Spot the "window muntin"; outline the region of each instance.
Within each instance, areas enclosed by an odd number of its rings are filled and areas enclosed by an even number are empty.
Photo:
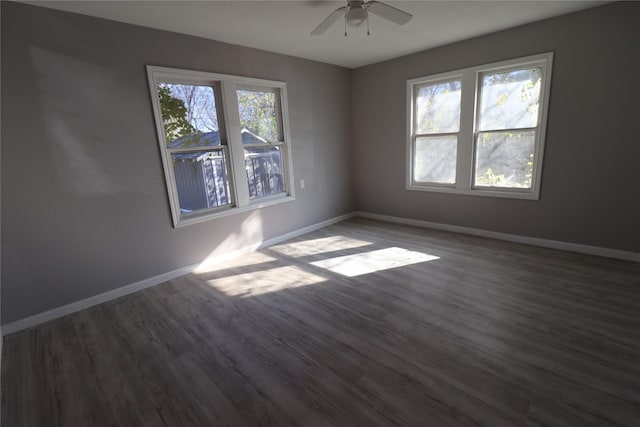
[[[416,86],[414,94],[415,125],[416,133],[413,138],[413,181],[417,183],[448,184],[455,184],[455,177],[458,136],[460,125],[461,80],[457,79],[443,81]]]
[[[286,111],[286,88],[285,83],[240,77],[148,66],[148,75],[171,208],[174,226],[186,224],[294,199],[290,149]]]
[[[472,67],[435,76],[412,79],[407,82],[407,93],[410,100],[408,109],[409,121],[407,163],[407,189],[415,190],[449,192],[478,195],[537,199],[539,194],[547,110],[549,97],[552,54],[548,53],[488,65]],[[434,86],[453,81],[460,80],[459,128],[437,125],[423,125],[419,122],[428,110],[427,117],[452,117],[451,109],[435,102],[429,103],[431,111],[419,104],[420,88]],[[449,141],[448,150],[443,150],[443,145],[423,138],[434,138],[457,135],[457,147],[453,148],[453,142]],[[445,177],[436,175],[435,171],[451,169],[455,158],[455,172],[448,172]],[[432,134],[438,129],[446,129],[446,134]]]

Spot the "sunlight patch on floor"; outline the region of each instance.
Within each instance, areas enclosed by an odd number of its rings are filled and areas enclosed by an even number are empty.
[[[389,248],[333,258],[312,262],[310,264],[348,277],[352,277],[375,272],[439,259],[439,257],[396,247]]]
[[[294,242],[269,247],[270,249],[284,255],[295,257],[307,256],[311,255],[360,247],[371,245],[371,242],[347,237],[340,235],[328,237]]]
[[[209,280],[207,283],[211,286],[225,293],[226,295],[236,297],[249,297],[315,284],[326,281],[326,278],[307,272],[300,268],[295,266],[286,266],[237,275],[222,277],[223,278]]]

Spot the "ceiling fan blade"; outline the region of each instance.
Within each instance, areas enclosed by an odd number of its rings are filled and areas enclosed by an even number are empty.
[[[399,25],[403,25],[412,19],[412,15],[408,13],[387,4],[381,2],[375,1],[371,1],[365,4],[368,11],[390,21]]]
[[[339,8],[334,11],[317,26],[310,34],[313,35],[319,35],[323,33],[345,13],[347,8],[346,6]]]

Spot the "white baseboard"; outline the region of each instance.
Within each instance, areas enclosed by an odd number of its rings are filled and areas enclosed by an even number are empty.
[[[480,229],[412,219],[392,216],[361,211],[357,211],[356,215],[360,217],[401,224],[434,229],[484,237],[536,246],[563,250],[636,262],[640,262],[640,253],[593,246],[584,245],[566,242],[510,234]]]
[[[165,282],[189,273],[195,271],[202,263],[187,266],[146,279],[84,299],[62,306],[16,321],[3,325],[0,331],[0,337],[14,333],[88,308]],[[354,212],[336,217],[296,230],[281,235],[228,253],[216,258],[215,262],[208,262],[208,266],[219,263],[232,258],[255,251],[313,231],[345,220],[354,217]]]

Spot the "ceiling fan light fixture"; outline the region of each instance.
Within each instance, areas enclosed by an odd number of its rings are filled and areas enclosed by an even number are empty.
[[[347,26],[352,27],[358,27],[367,22],[367,35],[369,35],[369,21],[368,16],[370,12],[380,17],[399,25],[403,25],[413,18],[411,14],[379,1],[375,0],[364,1],[362,0],[347,0],[346,5],[335,10],[320,23],[311,33],[311,35],[319,35],[324,33],[328,28],[342,17],[344,17],[345,35],[347,37]]]
[[[346,13],[346,21],[349,26],[354,28],[358,27],[364,23],[367,19],[367,11],[361,6],[355,7],[351,6]]]

